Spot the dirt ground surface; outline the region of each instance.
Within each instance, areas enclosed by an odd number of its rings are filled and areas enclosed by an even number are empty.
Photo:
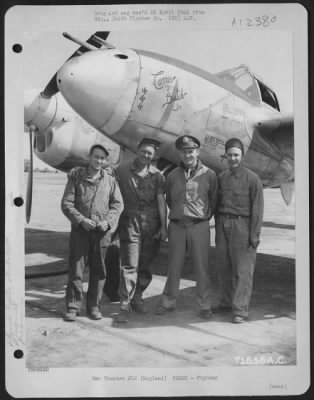
[[[187,256],[182,278],[177,310],[162,317],[153,314],[159,303],[167,272],[167,242],[163,244],[153,266],[154,278],[145,295],[149,313],[144,315],[132,313],[128,324],[116,326],[112,317],[119,309],[119,303],[111,303],[104,297],[101,304],[102,320],[93,322],[86,315],[84,309],[75,323],[64,322],[62,318],[65,308],[64,300],[67,275],[68,242],[70,225],[60,210],[60,203],[67,175],[60,173],[35,173],[33,208],[31,223],[25,228],[25,269],[27,278],[25,282],[27,349],[26,363],[28,367],[181,367],[246,365],[253,359],[273,364],[296,365],[295,274],[295,228],[294,205],[286,206],[278,189],[265,189],[265,207],[264,224],[261,243],[257,257],[249,322],[238,325],[231,323],[231,314],[216,314],[207,322],[199,317],[195,296],[195,285],[193,267]],[[217,305],[218,297],[217,267],[215,260],[214,233],[214,222],[211,222],[211,250],[209,262],[212,281],[212,302]],[[88,273],[87,269],[84,289],[86,293]],[[46,273],[58,275],[43,277],[37,277]]]

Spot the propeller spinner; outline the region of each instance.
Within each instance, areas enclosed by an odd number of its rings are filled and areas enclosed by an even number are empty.
[[[53,122],[56,106],[56,100],[54,96],[59,90],[57,84],[57,71],[41,93],[30,97],[26,94],[24,101],[24,124],[28,127],[29,133],[30,159],[30,169],[28,177],[26,197],[26,220],[28,224],[31,216],[33,181],[33,138],[35,133],[40,134]],[[102,48],[114,48],[106,40],[110,32],[103,32],[99,31],[94,34],[85,42],[75,39],[70,35],[65,32],[64,36],[69,39],[72,40],[81,46],[71,55],[67,61],[72,58],[80,55],[88,51],[95,50]]]
[[[100,48],[107,48],[111,46],[106,43],[106,39],[110,32],[102,32],[100,31],[91,36],[85,43],[73,38],[70,34],[64,33],[63,36],[81,45],[66,61],[67,61],[88,51],[92,50],[96,50]],[[50,98],[59,91],[57,84],[57,72],[56,72],[43,91],[42,94],[43,97]]]

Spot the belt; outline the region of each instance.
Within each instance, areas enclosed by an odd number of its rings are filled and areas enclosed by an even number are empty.
[[[130,216],[138,216],[138,215],[142,216],[146,215],[153,218],[159,217],[159,212],[157,208],[148,207],[140,204],[136,207],[132,206],[131,208],[127,206],[125,206],[123,213],[123,215]]]
[[[249,216],[240,215],[236,215],[227,213],[219,213],[219,216],[222,216],[228,219],[234,219],[249,218]]]
[[[177,219],[171,219],[170,221],[178,225],[183,225],[187,223],[193,225],[203,222],[207,221],[208,220],[198,219],[183,220]]]
[[[155,212],[156,210],[158,213],[158,208],[152,207],[143,204],[140,204],[136,205],[132,205],[132,207],[127,207],[129,206],[125,205],[125,211],[128,212],[128,211],[132,212],[145,211],[151,213]]]

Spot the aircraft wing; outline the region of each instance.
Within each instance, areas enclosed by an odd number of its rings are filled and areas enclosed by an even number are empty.
[[[110,32],[106,31],[98,31],[89,38],[86,42],[96,48],[106,47],[105,42]],[[42,93],[43,96],[49,98],[51,97],[59,91],[56,80],[57,75],[57,71],[55,74],[46,86]],[[78,56],[83,53],[84,53],[89,50],[84,46],[80,46],[67,60],[67,61],[72,58]]]

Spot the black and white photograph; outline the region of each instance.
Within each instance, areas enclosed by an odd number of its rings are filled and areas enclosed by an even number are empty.
[[[305,393],[310,383],[308,145],[307,14],[299,4],[257,5],[144,4],[140,5],[15,6],[6,13],[5,57],[6,255],[6,388],[15,397],[123,397],[198,395],[291,395]]]

